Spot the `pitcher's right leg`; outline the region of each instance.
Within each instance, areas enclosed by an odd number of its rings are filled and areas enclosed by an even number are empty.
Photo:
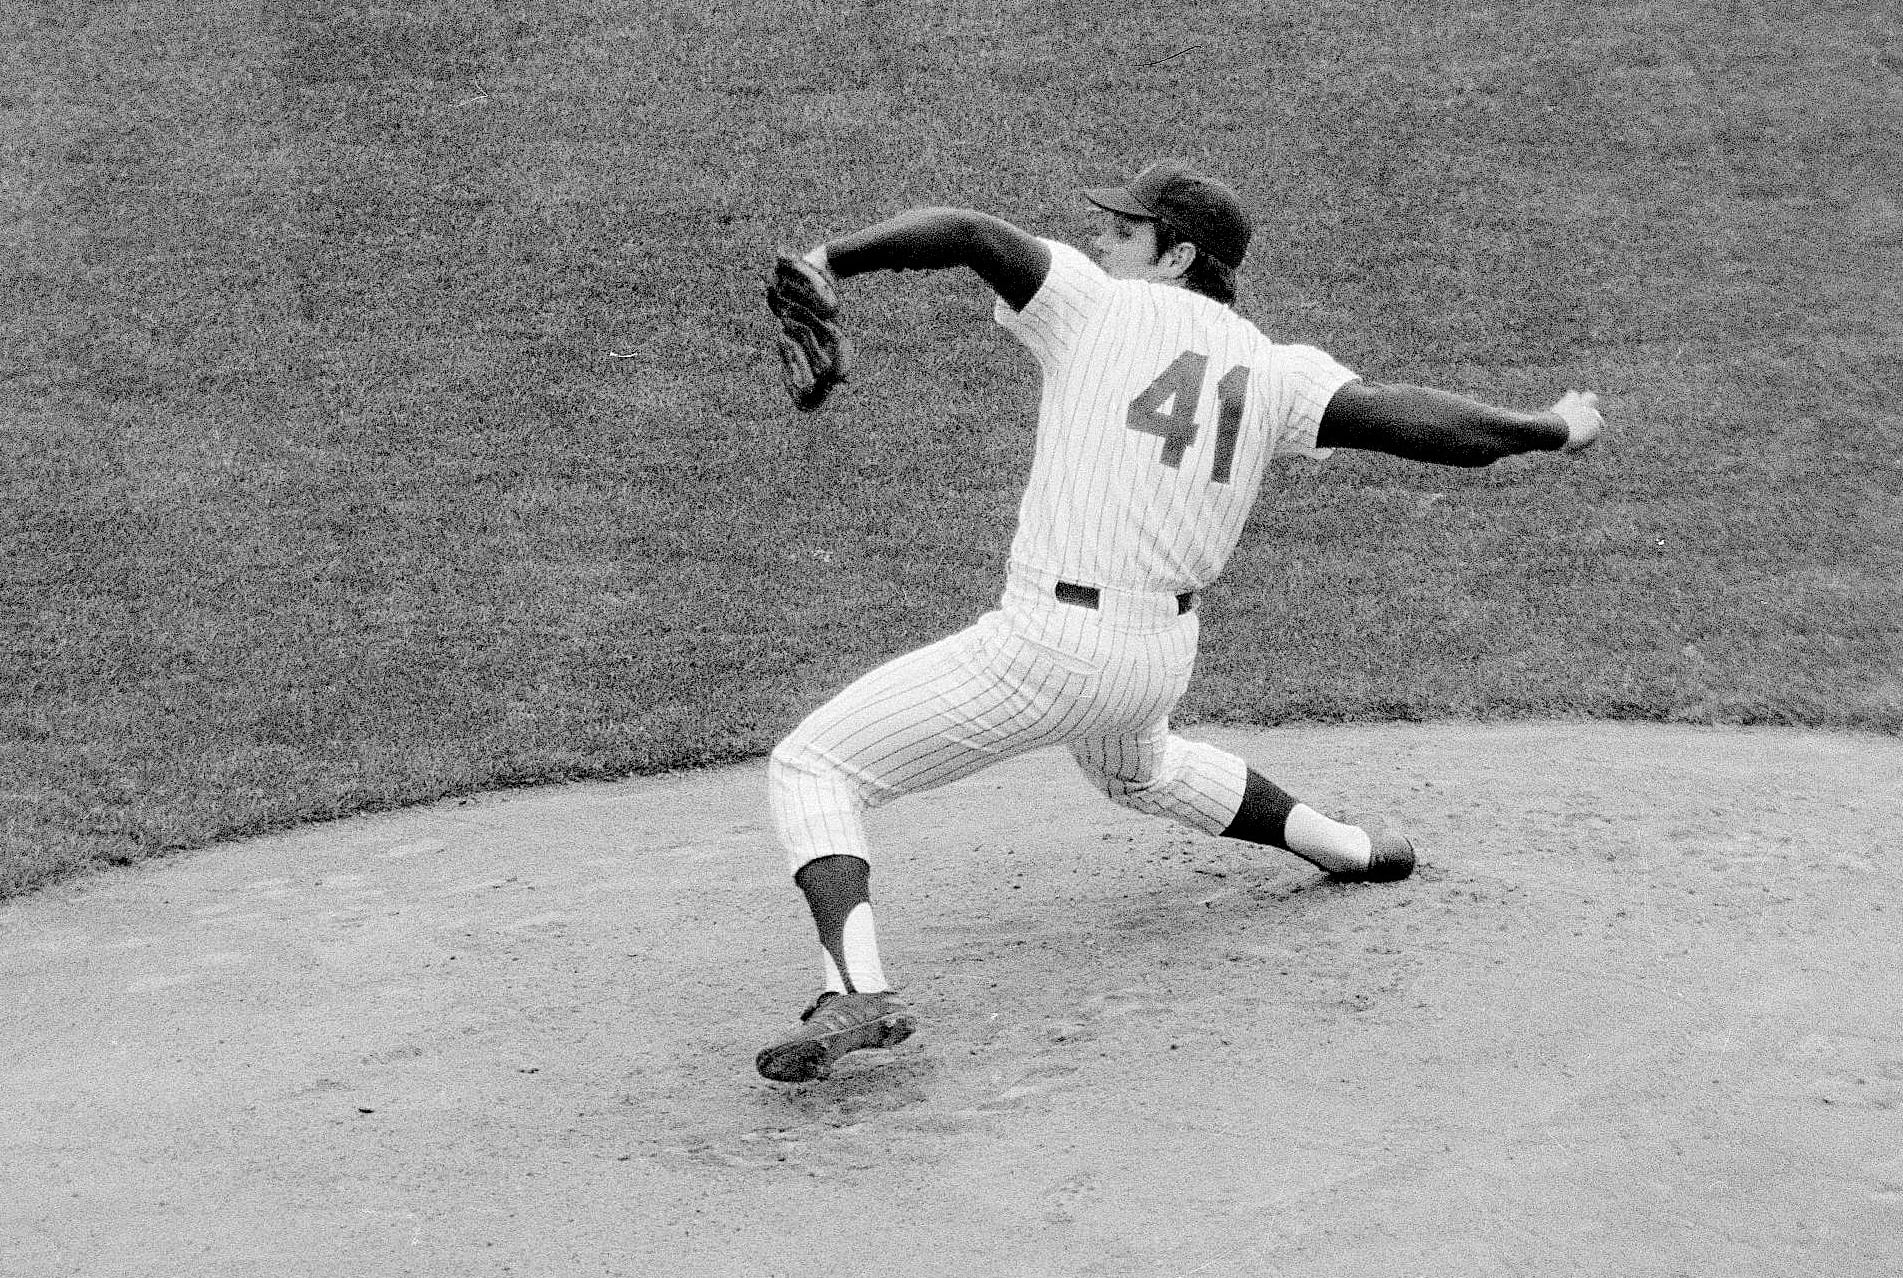
[[[1071,749],[1078,764],[1112,800],[1138,811],[1168,817],[1203,832],[1289,850],[1339,878],[1402,879],[1414,869],[1412,845],[1402,835],[1364,829],[1360,824],[1334,821],[1299,801],[1234,755],[1208,744],[1171,735],[1165,721],[1125,737],[1077,742]]]
[[[1244,760],[1206,743],[1192,741],[1169,733],[1167,720],[1160,720],[1137,732],[1122,736],[1073,742],[1071,750],[1075,762],[1110,799],[1133,810],[1172,819],[1207,834],[1222,834],[1243,803],[1249,772]]]

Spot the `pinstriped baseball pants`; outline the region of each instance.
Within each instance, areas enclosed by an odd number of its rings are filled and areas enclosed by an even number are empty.
[[[793,872],[817,857],[844,853],[871,860],[861,814],[868,808],[961,779],[1003,759],[1061,743],[1106,796],[1132,809],[1176,820],[1206,833],[1220,834],[1238,813],[1248,768],[1238,756],[1170,734],[1167,717],[1189,685],[1200,628],[1196,612],[1180,613],[1175,597],[1104,591],[1096,610],[1057,601],[1053,578],[1014,566],[1000,607],[961,632],[884,664],[857,680],[805,719],[772,753],[768,776],[772,822]]]

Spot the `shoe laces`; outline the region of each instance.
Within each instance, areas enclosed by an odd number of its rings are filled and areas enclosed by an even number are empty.
[[[801,1013],[800,1018],[802,1022],[811,1020],[824,1004],[840,996],[838,991],[827,990],[821,992],[807,1008]]]

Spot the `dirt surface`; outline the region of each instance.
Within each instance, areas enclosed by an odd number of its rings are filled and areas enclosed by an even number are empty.
[[[1895,1275],[1903,1229],[1903,808],[1903,742],[1883,738],[1582,723],[1190,731],[1243,753],[1317,806],[1391,812],[1420,838],[1425,866],[1402,885],[1334,885],[1296,859],[1190,834],[1096,799],[1061,754],[1040,754],[874,814],[875,889],[888,968],[923,1022],[912,1043],[850,1059],[832,1081],[788,1090],[753,1075],[751,1052],[797,1013],[818,973],[807,920],[765,832],[762,765],[618,784],[505,793],[222,847],[1,905],[0,1273],[7,1275],[1266,1275]]]

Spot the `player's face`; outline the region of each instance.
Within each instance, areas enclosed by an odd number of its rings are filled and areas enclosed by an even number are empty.
[[[1157,276],[1156,222],[1107,212],[1105,226],[1091,242],[1101,268],[1111,277],[1121,279],[1151,279]]]

